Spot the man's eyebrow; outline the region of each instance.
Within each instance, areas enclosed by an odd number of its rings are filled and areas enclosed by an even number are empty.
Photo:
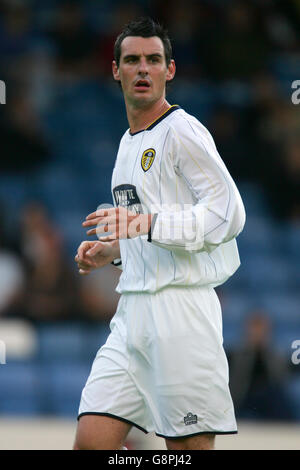
[[[140,57],[136,54],[127,54],[129,55],[125,55],[123,58],[123,60],[125,60],[131,58],[136,58]]]
[[[162,57],[162,54],[158,52],[157,53],[153,53],[146,56],[149,57],[157,56]]]
[[[157,52],[158,53],[154,53],[146,55],[147,58],[158,57],[162,58],[164,56],[161,53]],[[123,57],[123,61],[124,60],[131,58],[138,58],[141,56],[137,54],[128,54]]]

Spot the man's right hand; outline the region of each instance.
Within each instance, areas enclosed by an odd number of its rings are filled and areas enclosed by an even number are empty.
[[[117,239],[116,241],[85,241],[81,243],[78,249],[77,254],[75,257],[79,270],[79,274],[83,275],[87,275],[93,270],[104,266],[111,263],[115,259],[120,257],[119,243]]]

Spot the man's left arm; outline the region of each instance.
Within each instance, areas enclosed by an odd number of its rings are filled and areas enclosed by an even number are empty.
[[[233,239],[242,231],[245,221],[245,211],[240,194],[233,180],[218,153],[211,135],[205,128],[189,123],[183,130],[173,131],[174,168],[178,176],[182,178],[192,193],[195,203],[185,207],[181,210],[174,211],[163,210],[156,215],[152,222],[148,240],[161,247],[171,250],[190,251],[194,252],[205,251],[211,252],[219,245]]]

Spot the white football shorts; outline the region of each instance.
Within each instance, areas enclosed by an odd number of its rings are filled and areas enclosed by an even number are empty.
[[[237,433],[237,429],[233,405],[228,384],[228,363],[223,347],[221,307],[216,292],[212,287],[168,287],[156,293],[126,293],[121,296],[116,313],[110,323],[111,332],[105,344],[99,350],[94,360],[90,374],[82,393],[78,418],[87,414],[111,416],[129,423],[146,432],[154,432],[159,436],[167,438],[181,438],[204,433],[223,434]]]

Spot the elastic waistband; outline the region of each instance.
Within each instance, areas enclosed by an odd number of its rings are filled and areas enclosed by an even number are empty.
[[[152,292],[150,291],[130,291],[121,293],[122,296],[132,296],[142,295],[153,296],[161,294],[165,292],[176,291],[176,292],[181,291],[188,292],[186,291],[191,291],[193,292],[201,290],[202,291],[214,291],[214,287],[211,285],[199,285],[193,286],[173,285],[168,285],[160,289]]]

